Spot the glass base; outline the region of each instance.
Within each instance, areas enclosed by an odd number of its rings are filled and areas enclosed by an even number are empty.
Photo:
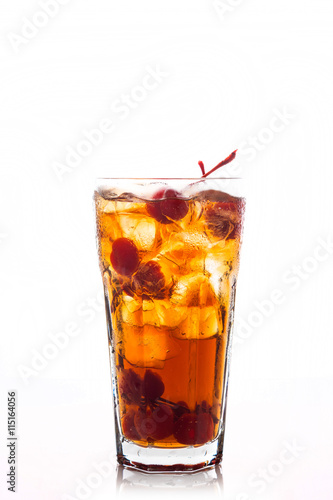
[[[202,446],[189,446],[185,448],[169,448],[143,447],[131,442],[124,440],[122,444],[122,450],[117,456],[118,463],[126,467],[147,472],[177,472],[181,473],[198,471],[213,467],[219,464],[222,460],[221,444],[219,439],[215,440]]]

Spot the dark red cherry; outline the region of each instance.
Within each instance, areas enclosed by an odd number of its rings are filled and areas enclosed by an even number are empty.
[[[208,413],[199,413],[197,419],[197,429],[196,444],[203,444],[212,440],[214,435],[214,424],[212,416]]]
[[[153,200],[159,200],[161,201],[148,202],[146,206],[149,214],[159,222],[164,224],[168,224],[174,221],[180,220],[185,217],[188,211],[189,207],[187,201],[180,198],[180,193],[170,188],[162,188],[153,195]]]
[[[148,400],[153,401],[158,398],[161,397],[165,389],[164,384],[160,375],[148,369],[145,373],[143,380],[143,396]]]
[[[161,405],[156,406],[152,414],[153,420],[157,423],[157,428],[152,438],[158,440],[163,439],[173,434],[173,428],[174,422],[172,409],[168,406],[163,404],[159,404]]]
[[[194,445],[196,441],[196,431],[197,415],[191,413],[188,414],[183,414],[175,424],[174,435],[178,442],[184,444],[190,445]]]
[[[160,203],[161,209],[162,214],[170,219],[175,221],[180,220],[184,218],[188,212],[189,207],[187,200],[179,199],[180,193],[172,189],[167,189],[164,194],[165,199]]]
[[[155,433],[156,429],[156,424],[152,418],[152,412],[150,408],[139,408],[135,415],[134,420],[135,426],[137,431],[141,438],[146,440],[153,437],[150,437]]]
[[[159,222],[164,224],[168,224],[172,222],[172,221],[162,214],[161,207],[161,202],[159,201],[155,201],[153,202],[148,202],[146,205],[147,210],[150,216],[152,217]],[[165,192],[165,188],[162,188],[153,195],[153,199],[156,200],[160,200],[163,196]]]
[[[142,395],[142,388],[143,382],[141,378],[134,370],[130,369],[121,369],[118,374],[118,384],[120,396],[126,401],[130,403],[140,404]]]
[[[212,417],[209,413],[199,413],[198,415],[194,413],[186,413],[181,416],[175,424],[174,435],[179,443],[188,445],[203,444],[211,440],[214,434],[214,425]]]
[[[119,238],[113,242],[111,255],[110,258],[112,266],[116,272],[122,275],[128,276],[133,274],[137,269],[139,265],[139,255],[138,250],[136,246],[131,239],[123,238]]]
[[[160,297],[164,296],[165,282],[165,278],[163,273],[161,267],[158,262],[154,261],[148,261],[140,266],[134,277],[134,286],[137,292],[137,293],[154,297]]]
[[[136,429],[134,422],[135,413],[133,409],[131,409],[127,411],[122,420],[122,425],[123,433],[125,437],[131,440],[137,440],[141,439]]]
[[[217,202],[207,210],[206,217],[208,227],[216,237],[223,239],[233,239],[240,236],[241,228],[241,220],[243,208],[232,202]]]
[[[146,440],[150,439],[155,441],[163,439],[169,436],[173,433],[173,412],[167,405],[159,404],[153,410],[148,407],[145,409],[139,409],[136,413],[134,420],[136,429],[141,438]]]

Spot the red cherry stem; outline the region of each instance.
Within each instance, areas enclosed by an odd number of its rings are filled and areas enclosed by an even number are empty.
[[[156,400],[150,401],[143,397],[141,399],[140,406],[147,406],[148,404],[151,406],[155,407],[157,403],[161,403],[169,405],[172,407],[178,408],[182,408],[188,412],[191,411],[186,407],[173,402],[161,397],[154,399]]]
[[[168,404],[177,408],[182,408],[188,412],[190,411],[187,407],[174,403],[161,397],[157,399],[157,401],[161,401],[166,404]]]
[[[205,174],[205,169],[204,165],[202,161],[199,161],[198,163],[201,170],[202,172],[203,177]]]
[[[222,161],[212,169],[209,172],[205,173],[205,171],[203,163],[200,160],[199,165],[203,173],[202,178],[204,178],[206,177],[218,169],[234,160],[236,156],[237,150],[236,150],[230,154],[226,159]]]

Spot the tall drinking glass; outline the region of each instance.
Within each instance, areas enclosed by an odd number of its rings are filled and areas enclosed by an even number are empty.
[[[239,179],[99,179],[95,194],[99,259],[104,284],[115,414],[117,457],[120,464],[148,471],[192,471],[218,464],[222,458],[235,295],[245,204]]]

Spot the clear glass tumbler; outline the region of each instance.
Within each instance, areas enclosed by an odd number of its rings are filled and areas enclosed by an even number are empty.
[[[99,258],[104,285],[115,413],[117,460],[121,464],[147,471],[189,471],[198,470],[218,464],[222,459],[231,341],[235,298],[245,201],[241,194],[242,184],[240,179],[205,178],[201,179],[99,179],[95,193]]]

